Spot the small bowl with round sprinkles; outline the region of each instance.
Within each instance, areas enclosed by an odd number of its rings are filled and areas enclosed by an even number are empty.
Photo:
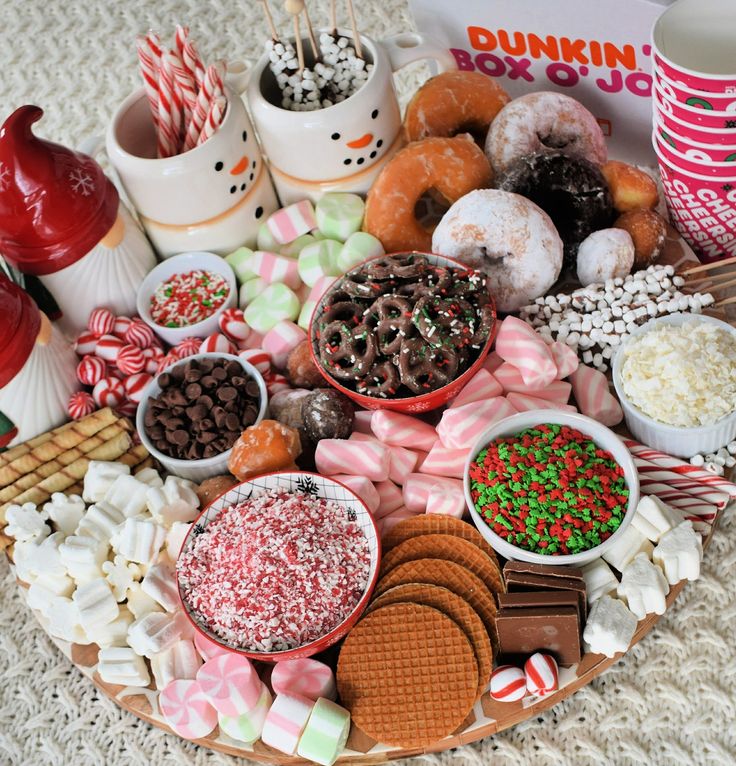
[[[139,315],[160,338],[171,345],[176,345],[186,337],[206,337],[218,331],[219,316],[228,308],[234,307],[237,302],[237,284],[233,270],[223,258],[215,254],[206,252],[190,252],[168,258],[154,268],[142,282],[137,295],[137,310]]]
[[[579,566],[597,559],[616,543],[631,522],[639,499],[638,475],[631,455],[619,437],[608,428],[585,416],[553,410],[536,410],[517,414],[497,422],[481,436],[470,452],[465,470],[464,483],[466,499],[473,522],[490,545],[505,558],[532,563]]]
[[[186,612],[195,629],[220,645],[255,660],[275,661],[312,656],[342,639],[357,621],[366,606],[377,579],[380,557],[380,542],[374,520],[364,503],[344,484],[309,472],[278,472],[257,477],[232,488],[207,507],[191,527],[176,564],[178,588]]]
[[[320,300],[310,322],[310,346],[316,366],[330,384],[366,409],[386,409],[404,412],[425,412],[446,404],[480,368],[490,349],[497,327],[495,305],[485,275],[449,258],[414,251],[369,258],[334,282]]]

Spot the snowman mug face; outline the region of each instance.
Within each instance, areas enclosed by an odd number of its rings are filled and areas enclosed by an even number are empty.
[[[392,75],[394,71],[415,60],[430,58],[437,60],[441,69],[455,68],[454,60],[447,50],[417,34],[403,34],[378,42],[360,35],[365,59],[373,68],[368,78],[352,96],[331,106],[308,112],[293,111],[280,107],[281,95],[274,76],[268,65],[268,56],[264,55],[253,68],[247,90],[247,100],[280,197],[284,203],[306,195],[316,196],[323,191],[343,191],[366,192],[383,163],[400,142],[401,116]],[[350,38],[351,32],[338,29],[340,34]],[[305,51],[309,51],[309,42],[305,41]]]
[[[254,234],[276,204],[275,196],[259,148],[255,133],[240,96],[226,87],[228,104],[224,119],[218,130],[204,143],[182,154],[160,159],[156,158],[156,137],[145,92],[140,89],[123,102],[116,112],[107,133],[106,150],[128,197],[140,215],[157,248],[167,254],[191,248],[199,235],[210,236],[209,250],[228,250],[243,244],[242,231],[251,229]],[[237,241],[234,226],[239,228],[241,241]]]

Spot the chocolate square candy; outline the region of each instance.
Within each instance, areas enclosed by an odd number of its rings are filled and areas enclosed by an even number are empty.
[[[585,582],[581,568],[536,564],[508,561],[504,566],[503,571],[508,592],[571,591],[576,593],[580,604],[579,610],[583,624],[587,616],[587,603]]]
[[[532,654],[539,651],[550,654],[555,658],[559,665],[569,666],[580,662],[582,655],[578,609],[574,606],[544,607],[520,607],[500,608],[496,621],[500,650],[504,662],[522,663]]]

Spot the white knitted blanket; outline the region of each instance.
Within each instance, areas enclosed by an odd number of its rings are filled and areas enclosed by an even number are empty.
[[[411,763],[462,764],[683,764],[736,764],[736,524],[732,507],[723,519],[705,558],[703,578],[688,587],[654,630],[607,673],[547,713],[499,735],[450,752],[413,759]],[[267,34],[259,4],[253,0],[6,0],[0,4],[0,108],[2,119],[23,103],[39,104],[46,112],[37,134],[75,147],[87,135],[101,134],[116,105],[138,84],[133,40],[150,26],[168,37],[177,22],[188,23],[205,58],[255,59]],[[0,692],[0,763],[27,766],[112,766],[180,764],[233,766],[238,760],[206,750],[143,723],[105,698],[62,657],[26,608],[4,562],[0,566],[0,656],[4,659]],[[357,4],[361,30],[377,37],[411,28],[405,0],[378,0]],[[403,102],[427,73],[420,63],[403,70],[396,79]],[[329,0],[309,0],[314,24],[326,24]],[[273,1],[274,13],[281,30],[288,29],[281,2]]]

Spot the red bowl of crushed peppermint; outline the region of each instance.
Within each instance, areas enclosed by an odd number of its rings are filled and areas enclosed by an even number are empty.
[[[343,638],[360,617],[376,583],[380,561],[380,541],[375,523],[365,504],[349,488],[339,482],[310,472],[283,472],[259,476],[235,486],[211,503],[192,524],[177,561],[177,583],[186,614],[197,631],[225,648],[256,660],[275,661],[313,656]]]
[[[537,410],[517,414],[497,422],[482,435],[471,450],[466,465],[464,481],[466,500],[473,522],[490,545],[505,558],[533,563],[581,566],[599,558],[622,537],[632,520],[639,498],[638,474],[631,455],[619,437],[608,428],[585,416],[552,410]]]

